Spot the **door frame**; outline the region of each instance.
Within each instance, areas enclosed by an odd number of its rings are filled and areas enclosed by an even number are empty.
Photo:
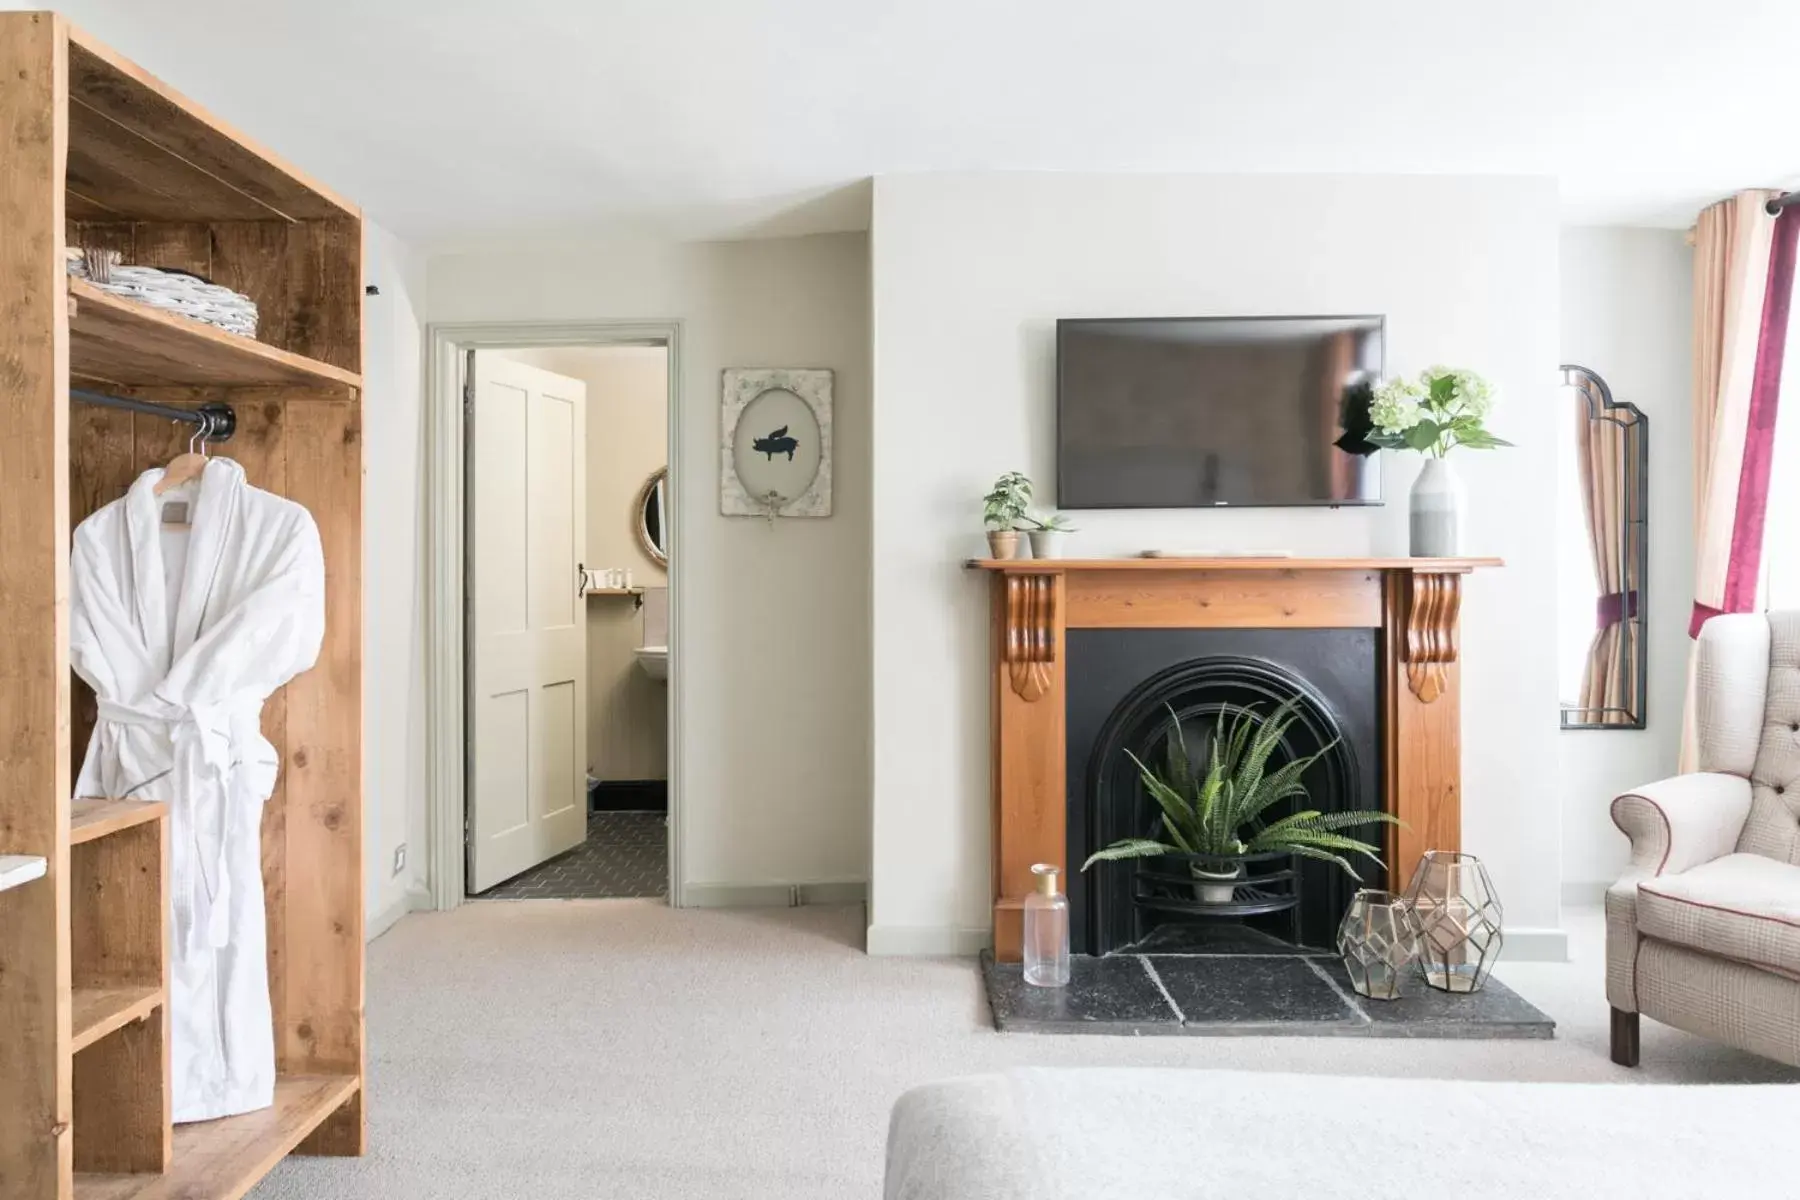
[[[429,323],[426,328],[425,446],[427,591],[426,618],[427,883],[433,910],[451,910],[466,902],[466,799],[467,729],[465,655],[465,409],[462,368],[467,352],[563,346],[664,345],[668,356],[667,441],[670,479],[685,479],[687,463],[681,462],[682,322],[678,320],[633,321]],[[679,907],[683,884],[680,787],[682,605],[680,600],[678,555],[687,508],[676,495],[668,525],[669,662],[668,667],[668,903]]]

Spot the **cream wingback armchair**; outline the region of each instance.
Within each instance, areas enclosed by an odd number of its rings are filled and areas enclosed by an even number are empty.
[[[1800,611],[1714,617],[1702,629],[1696,654],[1698,770],[1624,793],[1613,802],[1612,819],[1632,840],[1632,866],[1606,895],[1608,999],[1612,1007],[1612,1058],[1625,1066],[1637,1065],[1639,1014],[1790,1064],[1800,1065]]]

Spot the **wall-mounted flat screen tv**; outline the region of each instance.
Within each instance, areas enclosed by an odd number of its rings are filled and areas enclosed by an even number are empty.
[[[1058,506],[1069,509],[1364,505],[1381,503],[1380,460],[1365,443],[1367,392],[1383,371],[1384,319],[1378,316],[1059,320],[1057,326]]]

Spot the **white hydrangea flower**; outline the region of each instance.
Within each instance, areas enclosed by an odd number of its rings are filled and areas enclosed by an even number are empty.
[[[1494,392],[1491,384],[1477,373],[1467,370],[1456,370],[1451,372],[1455,382],[1454,398],[1464,414],[1480,419],[1490,414],[1494,405]]]
[[[1370,410],[1370,421],[1382,432],[1388,434],[1401,433],[1417,425],[1424,415],[1422,403],[1428,393],[1427,385],[1403,378],[1393,378],[1375,388]]]

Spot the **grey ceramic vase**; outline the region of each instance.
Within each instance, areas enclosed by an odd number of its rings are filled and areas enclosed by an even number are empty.
[[[1461,482],[1454,468],[1447,459],[1427,457],[1410,493],[1410,553],[1412,557],[1456,557],[1462,554],[1462,519],[1464,500]]]

